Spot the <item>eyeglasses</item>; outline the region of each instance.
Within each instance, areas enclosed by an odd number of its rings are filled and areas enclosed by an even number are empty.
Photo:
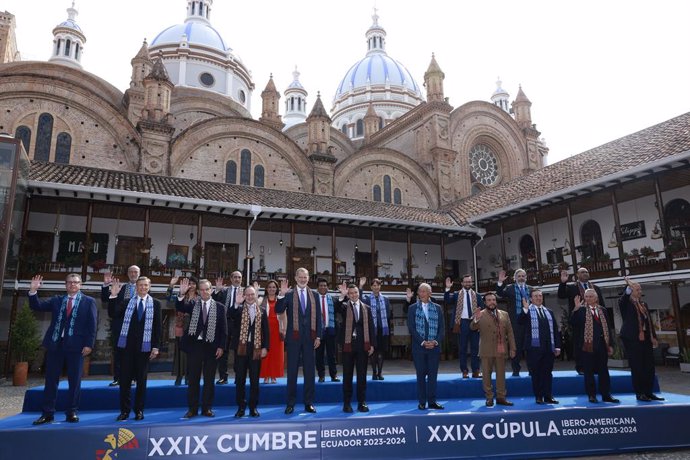
[[[77,281],[71,280],[73,281],[67,281],[64,283],[69,284],[81,284],[81,281]]]

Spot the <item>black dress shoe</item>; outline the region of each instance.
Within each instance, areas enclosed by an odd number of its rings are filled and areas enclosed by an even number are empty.
[[[325,377],[319,377],[318,380],[319,383],[321,383],[325,382]]]
[[[343,405],[343,412],[348,413],[353,413],[353,409],[351,405],[348,403],[347,403]]]
[[[649,402],[652,401],[648,396],[643,394],[640,394],[636,396],[637,401]]]
[[[227,378],[220,378],[216,383],[216,384],[221,385],[226,385],[228,382]]]
[[[256,408],[251,408],[250,411],[249,415],[252,417],[259,417],[260,415],[260,414]]]
[[[124,421],[128,419],[129,418],[129,414],[127,413],[121,412],[116,419],[116,421]]]
[[[234,417],[239,418],[243,417],[245,414],[245,408],[239,408],[235,414]]]
[[[197,412],[189,410],[183,415],[184,420],[185,419],[189,419],[194,417],[197,416]]]
[[[545,402],[549,404],[559,404],[559,401],[554,399],[553,397],[546,397],[548,398],[544,398],[544,402]]]
[[[118,380],[114,380],[108,385],[111,387],[119,386],[119,382]]]
[[[359,404],[358,405],[358,412],[369,412],[369,408],[367,404],[365,403],[361,403]]]
[[[207,409],[207,410],[202,411],[202,415],[206,417],[214,417],[215,415],[215,414],[211,409]]]
[[[294,411],[294,406],[290,405],[288,405],[285,410],[284,413],[287,415],[289,415],[293,413]]]
[[[378,374],[378,380],[384,380],[384,377],[380,374]]]
[[[535,400],[536,404],[545,404],[544,399],[541,397],[536,397]]]
[[[486,399],[485,405],[488,407],[492,407],[494,406],[494,402],[493,399]]]
[[[316,413],[316,410],[314,406],[310,404],[309,405],[305,405],[305,411],[309,413]]]
[[[331,378],[331,382],[340,382],[341,380],[336,376],[332,377]]]
[[[652,394],[647,395],[647,396],[650,400],[657,401],[664,401],[665,399],[665,398]]]
[[[482,377],[481,372],[477,371],[473,371],[472,374],[472,378],[480,378]]]
[[[53,415],[49,415],[43,414],[45,415],[42,415],[37,419],[33,422],[33,425],[40,425],[48,423],[52,423],[54,421],[54,417]]]
[[[71,413],[66,415],[66,422],[72,423],[76,423],[79,422],[79,418],[77,414],[75,413]]]
[[[591,403],[597,403],[599,402],[597,398],[595,397],[597,396],[589,396],[588,401]]]
[[[605,397],[602,397],[602,401],[610,403],[620,403],[620,400],[610,395],[609,395]]]
[[[181,377],[179,377],[175,380],[174,385],[176,386],[180,386],[182,383],[182,381]]]
[[[513,371],[512,376],[515,377],[520,377],[520,375],[519,371]]]
[[[429,403],[428,408],[429,406],[429,409],[439,410],[443,410],[444,408],[445,407],[441,405],[436,402],[432,402],[434,403]]]
[[[426,405],[425,403],[422,403],[418,404],[418,409],[420,410],[424,410],[426,409]]]
[[[143,420],[144,418],[144,416],[143,411],[137,411],[135,414],[134,420],[139,421]]]
[[[497,399],[496,402],[497,405],[508,406],[512,406],[515,404],[505,399]]]

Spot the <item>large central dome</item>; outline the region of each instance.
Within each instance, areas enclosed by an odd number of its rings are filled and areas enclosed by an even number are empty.
[[[157,35],[151,44],[152,47],[165,44],[176,44],[180,42],[182,36],[185,35],[188,43],[191,45],[198,45],[214,49],[220,51],[224,54],[227,52],[228,48],[225,43],[219,32],[209,24],[197,22],[185,22],[187,23],[174,25],[167,28]]]
[[[341,81],[334,96],[332,112],[333,125],[352,138],[363,137],[363,119],[371,104],[379,119],[381,126],[399,117],[423,101],[421,89],[405,66],[388,55],[385,50],[386,31],[378,24],[378,15],[374,14],[372,26],[366,32],[368,49],[365,57],[351,66]]]

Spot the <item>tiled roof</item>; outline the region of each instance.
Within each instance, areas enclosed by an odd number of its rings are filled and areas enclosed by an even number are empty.
[[[477,217],[511,206],[517,207],[522,203],[536,200],[542,197],[572,188],[628,170],[665,159],[672,160],[673,156],[690,150],[690,112],[568,158],[527,175],[461,200],[444,208],[460,223],[465,223]]]
[[[459,226],[446,212],[347,198],[271,189],[159,176],[128,172],[106,170],[79,166],[37,162],[32,160],[30,178],[33,186],[40,188],[42,183],[49,183],[142,193],[217,202],[221,205],[232,204],[247,206],[256,205],[266,208],[285,210],[294,210],[296,214],[321,213],[358,217],[364,221],[403,221],[411,226],[430,227],[449,227],[457,230]]]

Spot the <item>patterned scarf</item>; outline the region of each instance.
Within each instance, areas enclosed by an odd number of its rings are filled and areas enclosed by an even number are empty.
[[[425,321],[428,321],[429,327],[429,332],[427,340],[436,340],[438,333],[438,312],[436,308],[432,308],[433,304],[429,301],[428,306],[428,319],[425,317],[421,300],[417,300],[416,307],[415,325],[417,333],[424,338],[426,333],[425,328]]]
[[[373,292],[371,296],[372,304],[373,304],[375,300],[375,305],[371,305],[372,309],[372,313],[374,313],[374,333],[377,334],[378,332],[378,322],[377,320],[379,314],[381,318],[382,328],[382,336],[389,336],[389,330],[386,304],[384,295],[374,296]]]
[[[56,342],[60,339],[60,333],[63,320],[66,316],[66,309],[69,296],[66,294],[63,298],[62,302],[54,328],[51,341]],[[78,315],[78,308],[82,295],[81,291],[78,291],[74,298],[72,308],[69,324],[67,328],[67,336],[73,336],[75,322]]]
[[[136,283],[131,283],[131,282],[126,285],[126,286],[124,290],[124,300],[129,301],[134,295],[136,291]]]
[[[352,339],[354,324],[354,307],[352,302],[348,301],[348,306],[346,310],[345,339],[343,352],[352,352]],[[363,324],[364,338],[364,350],[368,351],[370,347],[370,341],[368,323],[368,312],[365,304],[360,301],[359,304],[360,315],[359,316]]]
[[[144,352],[151,352],[152,329],[154,312],[153,305],[153,298],[149,295],[147,295],[145,303],[145,315],[144,332],[141,351]],[[134,296],[130,300],[126,309],[120,336],[117,344],[118,348],[125,348],[126,346],[128,333],[133,314],[137,308],[137,302],[138,296]]]
[[[293,340],[299,340],[299,316],[301,308],[298,291],[302,288],[297,287],[293,289]],[[317,328],[316,323],[316,308],[317,304],[312,290],[308,286],[304,288],[309,298],[308,303],[312,304],[310,312],[311,316],[311,340],[315,340]],[[305,304],[305,312],[307,307]]]
[[[251,327],[250,308],[250,304],[244,303],[242,308],[242,312],[240,332],[238,348],[238,356],[247,356],[247,344],[249,336],[249,328]],[[262,340],[261,317],[263,310],[259,306],[255,305],[255,316],[253,324],[254,330],[253,332],[254,342],[252,357],[253,360],[261,359]]]
[[[650,332],[650,337],[652,336],[652,332],[651,319],[649,315],[647,306],[645,302],[635,299],[631,298],[632,302],[636,308],[637,317],[638,321],[638,338],[641,342],[645,340],[645,327],[647,327]]]
[[[539,347],[540,343],[539,324],[538,309],[539,308],[532,304],[529,307],[530,320],[531,326],[531,347]],[[553,318],[549,311],[546,308],[542,307],[542,311],[548,322],[551,342],[551,352],[555,351],[553,327]]]
[[[522,299],[525,298],[529,303],[530,297],[530,288],[525,284],[524,288],[519,287],[518,283],[514,283],[515,299],[515,303],[516,315],[519,315],[523,307],[522,303]],[[524,289],[524,294],[523,293],[523,289]]]
[[[454,320],[453,333],[459,333],[460,329],[462,314],[464,310],[465,296],[463,294],[464,290],[459,290],[457,294],[458,298],[456,307],[456,311]],[[472,313],[477,307],[477,295],[474,290],[470,289],[470,297],[472,310],[468,311],[468,316],[472,317]]]
[[[496,334],[497,342],[497,347],[496,351],[499,356],[505,354],[505,342],[502,329],[501,328],[500,320],[498,311],[494,308],[493,310],[490,310],[490,315],[494,322],[497,333]]]
[[[588,310],[585,314],[585,319],[584,342],[582,350],[586,352],[593,352],[593,314],[589,306],[584,306]],[[606,345],[608,349],[610,341],[609,336],[609,332],[606,318],[602,308],[598,305],[594,308],[596,308],[604,335]]]
[[[206,336],[205,341],[211,343],[215,341],[216,326],[217,320],[217,309],[215,300],[211,298],[209,301],[209,308],[207,320]],[[188,335],[193,336],[197,335],[196,332],[198,327],[199,321],[202,316],[203,306],[201,297],[197,296],[192,312],[188,331]]]

